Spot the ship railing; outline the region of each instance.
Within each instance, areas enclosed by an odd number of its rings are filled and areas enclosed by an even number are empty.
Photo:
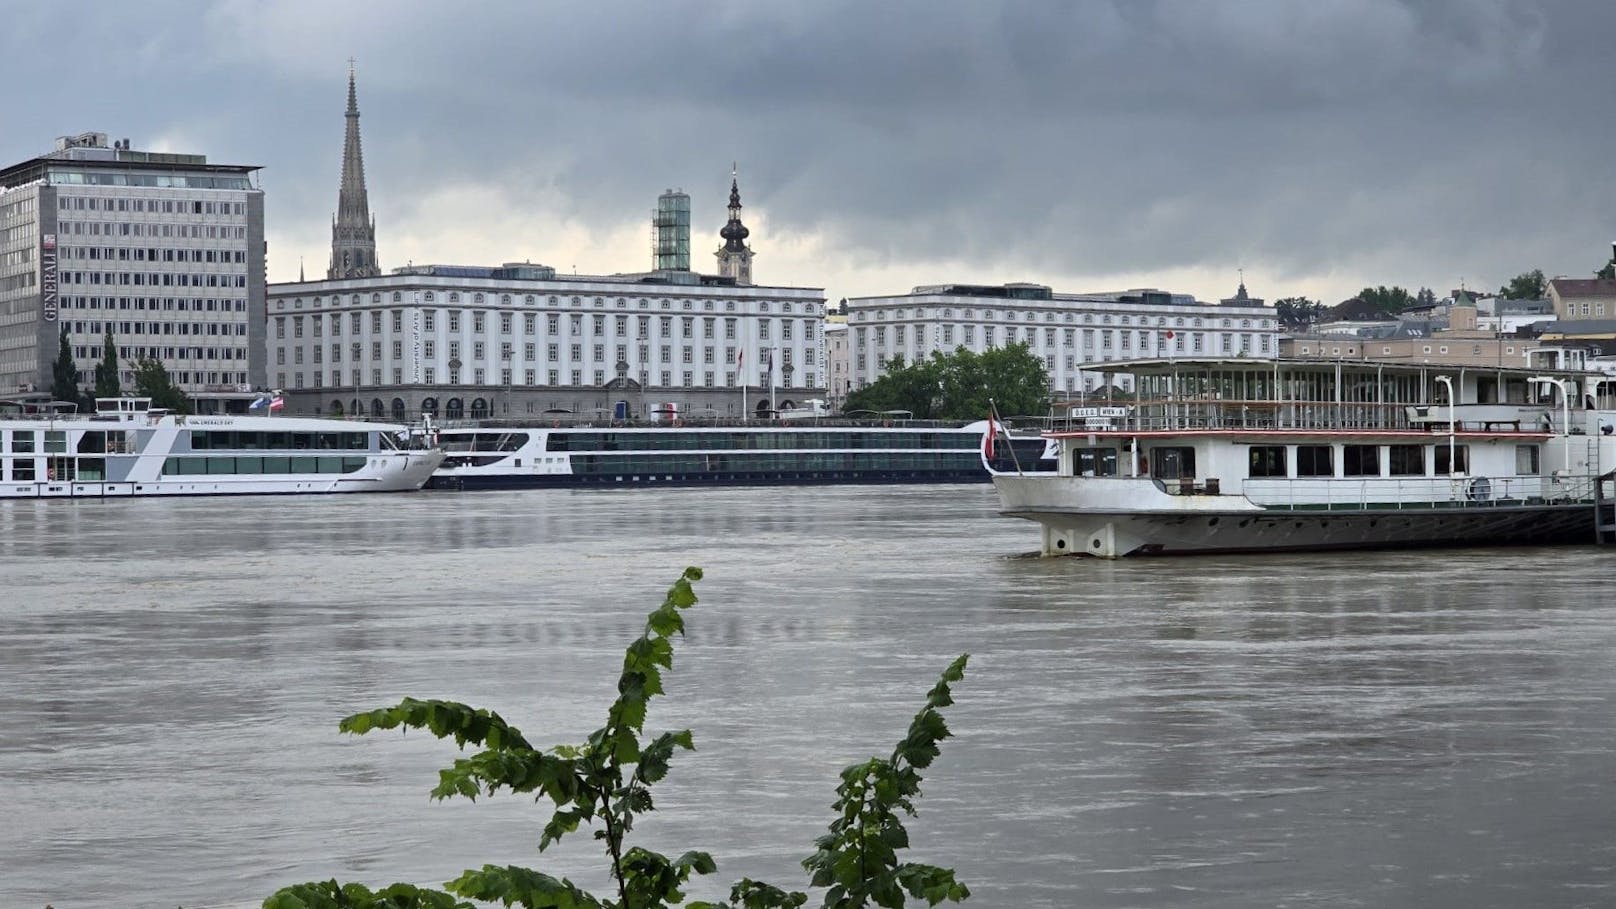
[[[1446,508],[1497,508],[1550,503],[1569,504],[1593,502],[1597,477],[1558,473],[1541,476],[1366,477],[1362,478],[1250,478],[1243,481],[1243,494],[1253,503],[1275,510],[1424,510]],[[1184,494],[1168,480],[1165,488],[1171,493]]]
[[[434,425],[440,429],[485,429],[489,430],[549,428],[583,429],[712,428],[771,429],[828,428],[865,429],[898,427],[902,428],[956,430],[965,426],[970,421],[902,419],[850,419],[835,417],[821,417],[801,419],[764,419],[729,417],[692,417],[654,421],[633,419],[625,420],[577,415],[537,414],[527,418],[494,418],[434,420]],[[1023,424],[1019,420],[1012,423],[1013,428],[1020,430]],[[1042,424],[1031,428],[1042,429]]]
[[[1441,406],[1354,401],[1332,402],[1300,401],[1243,401],[1192,399],[1159,399],[1107,410],[1126,412],[1099,419],[1081,416],[1057,417],[1052,428],[1062,431],[1104,430],[1131,431],[1285,430],[1289,431],[1330,430],[1447,432],[1449,424]],[[1530,419],[1529,408],[1512,406],[1487,408],[1468,405],[1461,408],[1454,427],[1463,431],[1542,433],[1541,419]]]

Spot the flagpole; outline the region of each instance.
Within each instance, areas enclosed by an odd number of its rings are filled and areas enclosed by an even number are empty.
[[[739,354],[737,378],[741,387],[742,407],[741,419],[745,421],[747,417],[747,378],[745,374],[744,346]]]
[[[770,408],[771,414],[778,418],[775,400],[775,369],[774,356],[775,348],[770,347],[769,361],[769,382]]]

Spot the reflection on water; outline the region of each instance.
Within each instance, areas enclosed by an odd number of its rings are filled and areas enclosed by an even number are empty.
[[[454,749],[422,736],[339,737],[336,718],[407,695],[452,697],[498,709],[538,741],[575,741],[599,723],[625,644],[682,566],[701,564],[709,573],[652,728],[692,727],[700,751],[679,758],[642,833],[655,848],[710,848],[721,863],[710,897],[744,874],[800,886],[799,860],[827,822],[838,769],[871,753],[888,751],[936,675],[958,651],[974,655],[912,831],[916,859],[954,865],[984,906],[1607,906],[1615,824],[1606,809],[1616,758],[1612,600],[1601,588],[1611,552],[1591,547],[1121,562],[1017,558],[1036,544],[1034,525],[994,517],[992,491],[979,487],[588,491],[238,500],[0,503],[0,778],[11,822],[0,828],[0,906],[253,906],[279,884],[320,877],[440,882],[481,861],[533,864],[542,813],[523,800],[431,804],[425,795]],[[544,855],[545,867],[597,886],[595,843],[582,836]]]

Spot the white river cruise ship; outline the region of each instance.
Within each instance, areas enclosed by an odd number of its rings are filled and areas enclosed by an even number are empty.
[[[154,408],[147,398],[98,399],[96,413],[18,412],[0,414],[0,498],[87,498],[176,495],[286,494],[407,491],[421,488],[444,457],[440,449],[423,447],[425,437],[401,425],[308,418],[240,415],[188,416]]]
[[[1065,426],[1045,434],[1060,444],[1056,472],[1042,475],[995,471],[1002,514],[1039,522],[1044,555],[1082,554],[1110,558],[1134,555],[1594,541],[1612,535],[1611,473],[1616,461],[1616,377],[1594,370],[1515,367],[1435,367],[1404,362],[1245,360],[1144,360],[1107,365],[1135,377],[1135,399],[1073,414]]]

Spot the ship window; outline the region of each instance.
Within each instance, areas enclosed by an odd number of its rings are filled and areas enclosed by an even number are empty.
[[[45,446],[44,451],[47,453],[65,453],[67,449],[66,446],[66,431],[55,431],[47,430],[45,433]]]
[[[1286,451],[1285,445],[1277,446],[1251,446],[1249,456],[1249,477],[1288,477]]]
[[[12,436],[12,451],[18,453],[30,453],[35,451],[36,432],[29,430],[23,431],[13,431]]]
[[[1334,472],[1331,445],[1298,445],[1296,453],[1296,477],[1334,477]]]
[[[1379,447],[1372,445],[1344,445],[1343,450],[1343,476],[1379,476]]]
[[[1073,464],[1074,475],[1085,476],[1116,476],[1118,472],[1118,463],[1117,450],[1113,447],[1096,447],[1094,448],[1080,448],[1075,451]]]
[[[1454,446],[1452,450],[1453,467],[1449,465],[1450,450],[1447,444],[1439,444],[1434,447],[1434,465],[1435,473],[1439,476],[1455,473],[1462,474],[1468,473],[1468,446],[1462,445]]]
[[[1194,449],[1187,446],[1165,446],[1151,449],[1151,469],[1154,476],[1160,479],[1173,479],[1195,476]]]
[[[1390,445],[1388,449],[1388,473],[1393,476],[1424,476],[1424,445]]]
[[[1540,474],[1539,455],[1539,445],[1517,445],[1516,450],[1516,474],[1522,476],[1536,475]]]

